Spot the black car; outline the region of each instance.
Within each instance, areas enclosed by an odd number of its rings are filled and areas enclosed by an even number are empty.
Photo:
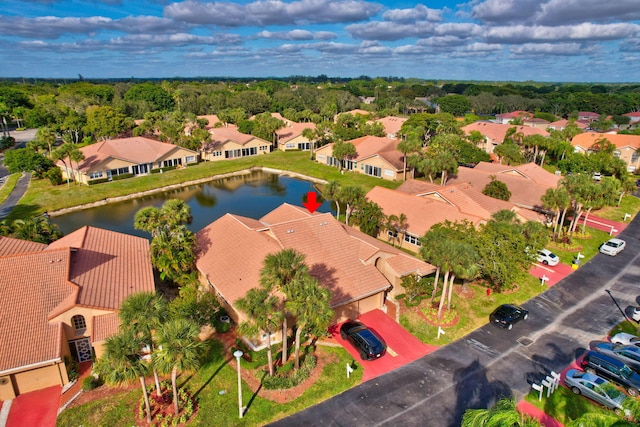
[[[634,371],[622,361],[608,355],[594,351],[588,351],[581,362],[581,366],[586,372],[594,373],[615,383],[623,387],[627,390],[628,394],[634,397],[640,395],[640,375]]]
[[[490,322],[504,328],[511,330],[514,324],[522,320],[528,320],[528,310],[516,305],[510,304],[503,304],[494,310],[490,315]]]
[[[345,321],[341,327],[340,332],[342,339],[349,341],[358,351],[362,360],[373,360],[382,357],[386,351],[386,343],[376,333],[359,321]]]
[[[627,365],[637,373],[640,373],[640,347],[632,345],[618,345],[608,342],[596,342],[592,348],[594,350],[620,360]]]

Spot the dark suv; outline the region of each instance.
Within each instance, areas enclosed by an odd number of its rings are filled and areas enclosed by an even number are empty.
[[[593,351],[588,351],[581,362],[581,366],[586,372],[594,373],[624,387],[631,396],[638,396],[640,393],[640,375],[636,373],[628,366],[623,362],[611,356]]]
[[[385,354],[386,350],[386,344],[376,333],[368,328],[361,322],[349,320],[345,322],[340,329],[341,338],[349,341],[358,351],[362,360],[371,360],[379,358]]]

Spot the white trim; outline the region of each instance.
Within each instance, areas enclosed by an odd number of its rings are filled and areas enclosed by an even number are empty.
[[[57,364],[62,362],[62,360],[59,356],[58,358],[35,363],[14,368],[3,371],[0,371],[0,375],[7,375],[18,372],[52,365]]]

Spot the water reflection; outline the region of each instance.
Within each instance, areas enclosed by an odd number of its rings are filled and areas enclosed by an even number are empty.
[[[191,208],[193,221],[189,228],[195,232],[227,213],[231,213],[252,218],[259,218],[284,202],[301,207],[309,191],[317,191],[313,183],[299,179],[256,171],[249,174],[230,177],[192,186],[176,189],[163,193],[111,204],[53,217],[51,221],[59,226],[63,233],[67,234],[85,225],[89,225],[148,238],[148,234],[133,228],[133,218],[139,209],[149,206],[160,207],[166,200],[174,198],[184,200]],[[323,202],[317,211],[324,212],[331,212],[330,203],[323,200],[318,193],[318,202]]]

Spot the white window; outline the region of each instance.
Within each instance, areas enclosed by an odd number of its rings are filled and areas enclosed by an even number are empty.
[[[186,163],[192,163],[196,161],[196,157],[192,155],[193,156],[186,156],[185,159]]]
[[[90,179],[102,178],[101,177],[103,176],[103,172],[101,171],[97,171],[99,172],[93,172],[89,174]]]
[[[269,147],[267,146],[260,146],[259,149],[261,151],[268,151],[269,149]]]
[[[392,170],[385,169],[384,171],[384,175],[387,176],[393,177],[394,175],[394,171]]]
[[[389,230],[388,229],[387,234],[390,237],[397,238],[398,234],[396,231],[393,231]]]
[[[223,155],[222,151],[214,151],[213,153],[212,151],[212,156],[215,157],[219,157]]]
[[[378,167],[368,165],[364,165],[364,170],[365,174],[372,176],[379,177],[383,176],[382,175],[382,169]]]
[[[326,158],[326,156],[324,155],[317,155],[317,160],[320,161],[324,161]]]
[[[421,246],[421,244],[419,238],[409,234],[405,234],[404,238],[404,242],[405,241],[416,246]]]
[[[295,143],[289,143],[284,146],[288,149],[292,149],[295,148]]]

